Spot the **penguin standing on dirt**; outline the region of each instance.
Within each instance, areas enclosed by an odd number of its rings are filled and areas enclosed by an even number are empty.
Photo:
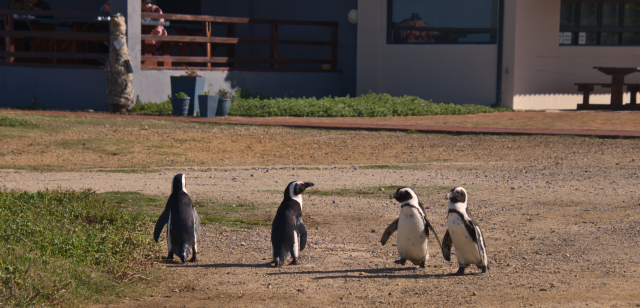
[[[451,252],[451,247],[455,247],[455,252],[459,266],[459,270],[453,275],[464,275],[465,269],[470,265],[476,265],[485,274],[488,268],[488,262],[485,244],[482,232],[478,224],[472,218],[467,207],[468,203],[468,195],[466,191],[463,187],[453,187],[447,197],[449,199],[448,208],[448,229],[443,238],[443,255],[446,260],[450,262]]]
[[[305,189],[315,185],[312,183],[307,183],[299,181],[295,181],[288,184],[284,192],[284,198],[278,209],[272,224],[271,240],[273,249],[273,261],[276,267],[282,266],[285,260],[291,255],[293,259],[290,264],[295,265],[302,263],[298,261],[299,253],[306,247],[307,230],[302,220],[302,198],[301,194]]]
[[[157,243],[165,224],[167,224],[167,235],[168,255],[165,259],[172,259],[175,253],[183,263],[191,255],[190,262],[197,262],[197,242],[200,238],[201,231],[200,226],[200,220],[193,203],[188,194],[185,188],[185,174],[176,174],[173,179],[171,193],[164,210],[157,222],[154,231],[154,239]]]
[[[429,228],[433,231],[435,237],[441,247],[438,236],[426,217],[424,209],[417,196],[414,191],[407,187],[403,187],[398,189],[389,199],[395,199],[402,204],[399,218],[389,225],[383,233],[380,244],[385,245],[391,235],[397,230],[397,248],[400,255],[400,259],[394,262],[404,266],[407,260],[411,261],[415,265],[419,265],[419,270],[424,270],[426,267],[425,262],[429,258],[428,251]]]

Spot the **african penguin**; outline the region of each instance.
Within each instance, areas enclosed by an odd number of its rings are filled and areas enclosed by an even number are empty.
[[[459,267],[458,271],[453,275],[463,275],[466,268],[471,264],[475,265],[482,270],[482,274],[485,274],[488,268],[488,262],[485,244],[482,232],[478,224],[473,220],[467,207],[468,203],[468,195],[465,189],[461,187],[453,187],[447,195],[449,200],[448,207],[448,229],[443,238],[443,255],[446,260],[450,262],[451,248],[453,244]]]
[[[414,191],[407,187],[403,187],[398,189],[390,198],[396,200],[401,203],[401,208],[399,218],[389,225],[383,233],[380,244],[385,245],[391,235],[397,230],[397,248],[401,259],[394,262],[404,266],[407,260],[411,261],[415,265],[419,265],[419,270],[426,269],[425,262],[429,258],[428,251],[429,228],[433,231],[435,237],[440,245],[439,239],[434,229],[426,217],[425,212]]]
[[[302,219],[302,198],[301,194],[305,189],[315,185],[312,183],[307,183],[299,181],[295,181],[288,184],[284,192],[284,198],[278,209],[272,224],[271,240],[273,249],[273,261],[276,267],[282,266],[285,260],[291,255],[293,259],[291,265],[301,264],[298,260],[299,252],[305,249],[307,235],[307,231]]]
[[[197,243],[200,238],[201,231],[200,226],[200,220],[193,203],[188,194],[185,188],[185,174],[176,174],[172,181],[171,193],[164,210],[157,222],[154,231],[154,239],[157,243],[165,224],[167,224],[167,235],[168,255],[165,259],[173,259],[174,254],[178,255],[183,264],[190,254],[191,256],[190,262],[197,262]]]

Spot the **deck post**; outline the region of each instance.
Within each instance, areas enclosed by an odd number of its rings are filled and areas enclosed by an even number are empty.
[[[211,38],[211,23],[209,22],[203,22],[203,32],[205,36],[209,39]],[[208,42],[205,45],[205,55],[210,61],[211,55],[211,44],[212,43]],[[206,67],[210,68],[211,66],[211,61],[207,62]]]

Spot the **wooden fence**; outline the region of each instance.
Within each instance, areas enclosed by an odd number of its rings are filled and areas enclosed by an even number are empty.
[[[108,57],[108,45],[100,46],[111,39],[108,32],[109,24],[106,18],[110,13],[93,13],[50,11],[14,10],[0,9],[0,18],[2,22],[0,29],[0,58],[4,58],[4,61],[0,60],[0,65],[29,64],[33,66],[44,66],[101,67]],[[64,32],[55,32],[59,27],[69,27],[70,31]]]
[[[191,25],[192,32],[184,29],[176,35],[160,36],[145,34],[140,35],[143,45],[142,69],[183,69],[180,64],[186,64],[198,66],[198,70],[242,70],[265,71],[337,71],[337,22],[246,18],[196,15],[142,13],[143,23],[143,33],[150,33],[151,29],[162,19],[169,25],[174,21],[186,22]],[[331,40],[305,40],[279,39],[279,30],[280,25],[305,26],[320,26],[327,27],[331,34]],[[287,59],[278,57],[279,45],[331,46],[331,52],[326,59]],[[266,24],[270,26],[270,38],[236,38],[236,24]],[[265,44],[270,45],[269,58],[242,58],[236,57],[236,47],[240,44]],[[227,37],[212,37],[211,32],[211,24],[227,24]],[[236,67],[240,63],[267,63],[270,67],[258,68]],[[220,46],[227,46],[227,57],[222,57],[213,56],[214,49]],[[154,56],[152,52],[153,47],[152,40],[161,42],[162,56]],[[288,64],[317,65],[317,68],[282,68],[279,64]],[[179,46],[179,56],[174,56],[170,54],[174,46]]]

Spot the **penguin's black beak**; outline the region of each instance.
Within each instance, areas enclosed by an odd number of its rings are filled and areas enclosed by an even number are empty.
[[[306,188],[314,186],[314,183],[308,182],[306,182],[301,185],[306,189]]]
[[[397,193],[397,192],[389,196],[389,199],[394,199],[398,196]]]

